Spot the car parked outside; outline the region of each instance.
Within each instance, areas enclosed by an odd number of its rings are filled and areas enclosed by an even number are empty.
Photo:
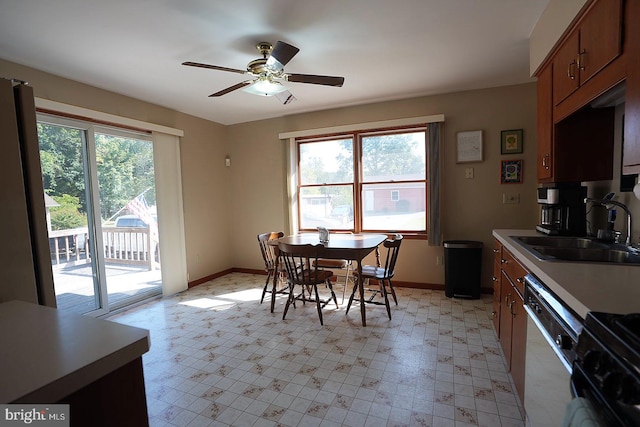
[[[103,238],[106,252],[108,258],[114,257],[120,259],[137,259],[141,253],[148,252],[148,240],[147,233],[153,232],[149,229],[149,225],[135,215],[123,215],[116,218],[113,225],[103,225]],[[159,261],[158,248],[158,235],[151,235],[152,252],[155,256],[155,260]],[[147,229],[146,233],[136,231],[136,229]],[[156,215],[153,219],[157,220]]]
[[[330,217],[331,218],[339,219],[342,223],[345,223],[353,220],[354,216],[353,215],[353,207],[350,205],[338,205],[333,208]]]

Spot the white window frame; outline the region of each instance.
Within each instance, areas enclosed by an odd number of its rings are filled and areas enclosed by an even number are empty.
[[[186,257],[186,251],[181,173],[179,138],[185,135],[183,130],[124,117],[36,97],[35,102],[36,108],[39,114],[57,115],[64,117],[73,117],[79,120],[83,118],[99,127],[104,127],[106,123],[117,127],[122,126],[125,131],[135,129],[146,132],[154,144],[154,167],[156,171],[156,196],[158,215],[162,219],[159,223],[159,232],[162,237],[160,244],[160,254],[163,267],[162,272],[163,295],[171,295],[186,290],[188,286],[188,277]]]

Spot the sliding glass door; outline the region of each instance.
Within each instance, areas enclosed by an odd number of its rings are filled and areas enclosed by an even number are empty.
[[[147,297],[161,293],[162,287],[159,257],[159,238],[155,205],[155,185],[153,163],[153,145],[147,135],[93,125],[85,122],[44,115],[39,115],[38,127],[43,180],[45,191],[50,250],[54,275],[54,283],[58,308],[85,314],[100,315]]]
[[[161,268],[159,253],[159,234],[158,230],[153,153],[153,143],[141,136],[109,129],[96,128],[95,138],[98,185],[100,193],[100,214],[102,221],[102,232],[105,264],[107,292],[110,310],[122,307],[147,297],[162,293]]]

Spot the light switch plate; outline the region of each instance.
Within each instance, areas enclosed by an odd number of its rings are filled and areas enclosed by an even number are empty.
[[[519,204],[520,200],[520,195],[518,194],[511,194],[503,193],[503,204]]]
[[[468,179],[473,179],[474,177],[474,169],[471,167],[465,169],[465,178]]]

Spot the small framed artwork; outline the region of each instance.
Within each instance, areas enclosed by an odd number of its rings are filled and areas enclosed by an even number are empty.
[[[459,163],[478,162],[483,160],[482,156],[483,152],[482,131],[466,131],[466,132],[457,132],[457,155],[456,162]]]
[[[522,183],[523,160],[503,160],[501,163],[501,184],[514,183]]]
[[[501,154],[514,154],[523,153],[523,129],[517,129],[515,130],[505,130],[501,131]]]

